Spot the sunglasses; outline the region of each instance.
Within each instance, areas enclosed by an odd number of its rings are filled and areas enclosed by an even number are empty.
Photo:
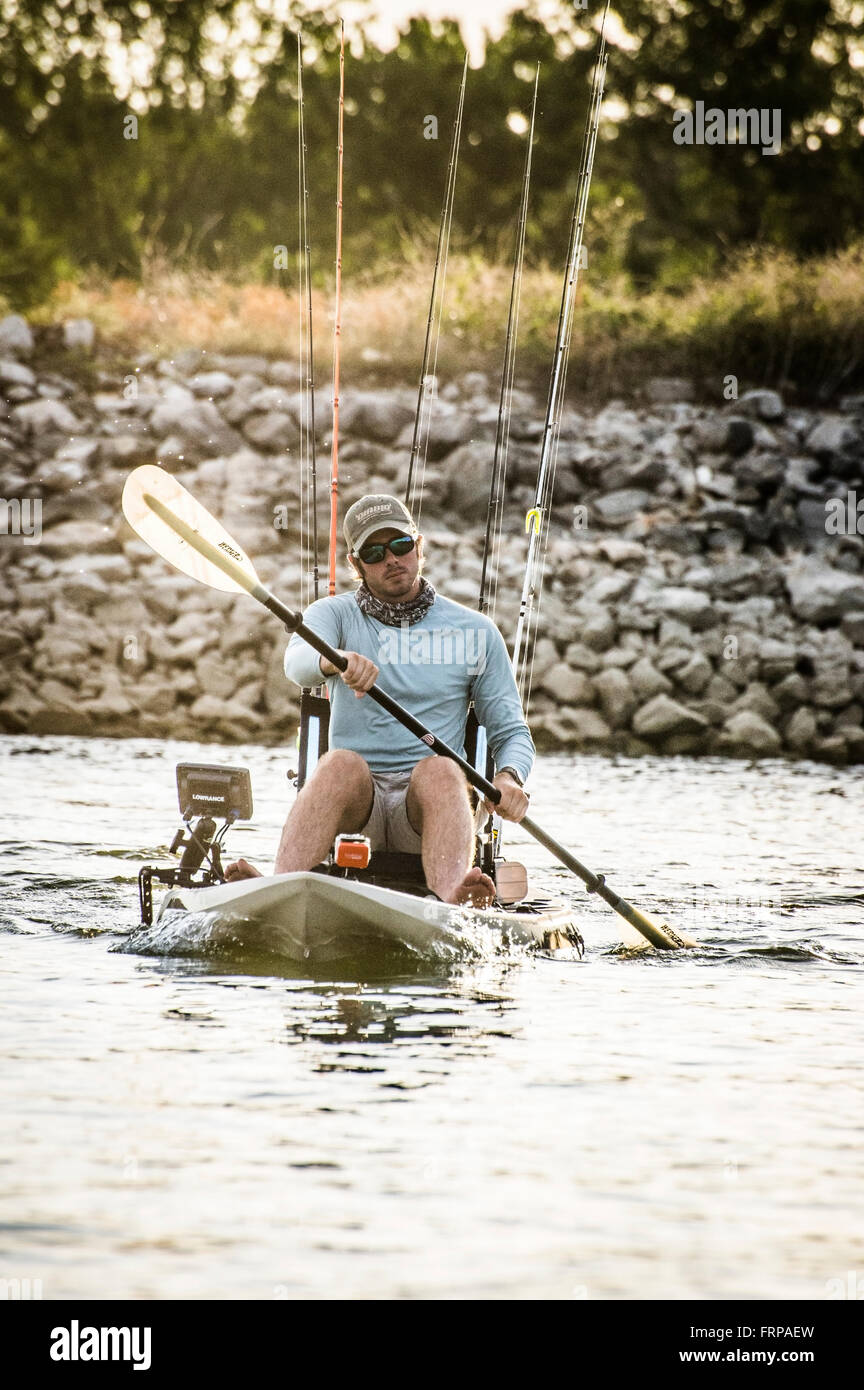
[[[358,557],[364,564],[375,565],[383,561],[388,550],[394,557],[400,557],[408,554],[414,550],[416,542],[414,537],[405,535],[395,537],[385,543],[373,543],[363,546],[358,552]]]

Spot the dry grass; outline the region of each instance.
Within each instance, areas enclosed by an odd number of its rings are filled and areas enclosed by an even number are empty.
[[[638,386],[647,375],[687,375],[714,392],[718,378],[732,372],[743,382],[796,384],[803,396],[861,383],[864,376],[864,242],[839,253],[802,263],[783,253],[752,253],[730,263],[723,274],[692,283],[685,292],[657,291],[639,295],[620,279],[610,286],[587,282],[580,290],[571,354],[571,383],[577,395],[614,394]],[[88,279],[61,285],[32,319],[45,323],[72,316],[90,317],[97,326],[106,349],[133,355],[147,350],[165,356],[185,347],[282,357],[297,355],[300,309],[296,293],[260,283],[235,284],[214,275],[153,262],[140,283]],[[398,380],[415,379],[421,358],[431,280],[430,265],[410,262],[343,287],[342,356],[346,374]],[[460,256],[450,263],[438,370],[445,379],[469,368],[499,372],[511,277],[510,268]],[[560,298],[560,272],[543,266],[525,271],[519,341],[519,375],[540,382],[549,370]],[[316,291],[314,309],[319,378],[329,371],[333,326],[333,296]]]

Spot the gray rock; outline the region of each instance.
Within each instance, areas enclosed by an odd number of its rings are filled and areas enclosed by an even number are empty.
[[[728,706],[724,703],[707,699],[695,699],[688,702],[688,707],[693,711],[703,717],[712,728],[719,728],[728,716]]]
[[[266,370],[267,380],[273,384],[284,387],[299,387],[302,383],[302,372],[300,366],[293,361],[277,360],[269,363]]]
[[[658,637],[659,647],[685,647],[688,651],[696,648],[700,641],[686,625],[673,618],[666,618],[661,622]],[[686,654],[682,659],[686,659]]]
[[[233,695],[237,685],[234,663],[225,660],[214,654],[203,654],[196,663],[195,674],[199,687],[203,693],[227,700]]]
[[[32,353],[34,346],[33,334],[26,320],[18,314],[12,314],[4,317],[0,322],[0,353],[9,353],[15,356],[28,356]]]
[[[629,671],[629,679],[632,687],[638,699],[643,701],[648,700],[659,694],[666,694],[672,691],[673,687],[672,682],[659,672],[647,657],[641,657]]]
[[[234,379],[228,372],[211,371],[196,374],[190,381],[191,390],[196,397],[202,398],[221,399],[228,396],[233,392],[235,385]]]
[[[677,670],[681,669],[689,663],[692,654],[689,648],[683,647],[668,646],[661,649],[656,658],[656,667],[665,675],[671,675]]]
[[[629,562],[643,563],[646,556],[646,549],[641,543],[631,540],[616,536],[604,536],[597,543],[598,553],[614,565],[622,565]]]
[[[236,389],[232,395],[220,403],[220,409],[224,419],[232,426],[239,427],[248,416],[254,413],[254,409],[251,403],[250,393]],[[260,388],[260,384],[256,382],[256,389]]]
[[[243,422],[243,432],[250,442],[260,449],[270,452],[281,452],[296,447],[300,441],[300,429],[294,417],[281,411],[275,411],[264,414],[256,414],[249,417]]]
[[[651,495],[646,491],[638,489],[626,489],[615,491],[593,501],[592,506],[604,524],[617,526],[627,524],[637,518],[651,503]]]
[[[810,698],[810,683],[801,674],[794,672],[772,687],[771,695],[781,710],[787,711],[808,703]]]
[[[63,343],[67,351],[77,352],[88,354],[94,350],[96,336],[94,324],[88,318],[75,318],[63,322]]]
[[[657,490],[657,485],[672,486],[673,496],[676,488],[667,482],[669,471],[668,465],[663,458],[647,455],[640,457],[623,459],[606,466],[603,471],[602,484],[611,492],[630,490]]]
[[[821,760],[843,765],[848,761],[848,741],[845,735],[833,735],[817,740],[813,749],[813,755]]]
[[[271,412],[278,412],[296,416],[297,399],[296,394],[276,386],[266,386],[252,393],[249,399],[254,410],[264,413]],[[340,411],[340,422],[343,417]]]
[[[772,726],[778,721],[780,713],[780,707],[770,694],[763,683],[755,681],[749,683],[744,693],[735,700],[732,706],[732,713],[743,711],[755,713]]]
[[[702,652],[694,652],[687,662],[675,672],[675,683],[690,695],[698,695],[703,693],[713,675],[713,667],[707,657]]]
[[[397,395],[368,392],[348,395],[340,405],[340,426],[347,435],[354,435],[383,444],[392,444],[413,421],[414,413]],[[441,456],[430,451],[429,457],[434,459]]]
[[[563,706],[590,705],[595,703],[594,691],[590,680],[583,672],[572,669],[564,663],[558,661],[547,671],[540,682],[540,687],[551,695]]]
[[[588,745],[606,742],[611,736],[612,730],[596,709],[569,706],[559,711],[559,719],[569,737],[565,741]]]
[[[19,386],[29,388],[34,387],[36,382],[35,374],[28,366],[11,359],[0,360],[0,382],[5,386]]]
[[[854,692],[849,682],[847,669],[842,666],[833,671],[819,674],[810,682],[812,704],[829,709],[838,709],[852,701]]]
[[[115,550],[118,544],[112,530],[96,522],[70,520],[63,522],[44,532],[41,544],[43,551],[50,556],[63,557],[77,554],[84,555]]]
[[[639,659],[639,653],[630,646],[616,646],[603,654],[603,669],[615,669],[623,671],[629,666],[633,666]]]
[[[802,557],[785,571],[784,577],[793,612],[802,621],[815,624],[840,620],[846,613],[864,609],[864,579],[833,567],[813,557]]]
[[[70,434],[80,431],[82,427],[78,419],[68,407],[60,401],[45,399],[20,404],[13,409],[13,416],[31,437],[43,434],[58,433]]]
[[[691,710],[664,694],[658,694],[646,704],[641,707],[634,716],[632,726],[635,733],[643,737],[652,738],[672,734],[697,733],[708,729],[708,721],[701,715]]]
[[[694,630],[701,631],[716,624],[717,616],[711,598],[703,592],[682,587],[668,586],[657,591],[647,606],[653,611],[674,617]]]
[[[57,460],[63,462],[72,462],[81,465],[84,470],[91,469],[98,461],[101,449],[102,440],[97,437],[83,436],[69,440],[61,444],[56,453]]]
[[[733,416],[712,415],[696,423],[692,433],[692,442],[697,451],[719,454],[741,455],[753,446],[755,434],[754,427],[750,420]]]
[[[785,406],[780,394],[772,390],[764,389],[755,389],[747,392],[735,402],[735,409],[746,417],[760,419],[766,421],[776,421],[782,419],[785,414]]]
[[[800,707],[795,711],[785,729],[785,741],[789,747],[798,752],[803,752],[812,746],[818,735],[817,721],[814,711],[807,707]]]
[[[173,435],[180,439],[186,447],[203,455],[212,455],[216,453],[232,453],[242,446],[242,438],[224,421],[219,410],[212,402],[200,400],[191,402],[181,399],[170,399],[158,403],[151,416],[151,430],[156,438]]]
[[[265,670],[263,693],[263,702],[268,712],[272,717],[282,720],[291,718],[299,702],[300,694],[299,690],[284,674],[284,655],[287,644],[287,636],[281,635],[275,641],[271,649]]]
[[[859,702],[853,702],[840,711],[834,722],[834,731],[837,732],[851,728],[860,730],[864,721],[864,706]]]
[[[100,453],[103,460],[110,465],[119,468],[131,468],[140,463],[146,462],[152,459],[155,451],[153,441],[146,437],[132,434],[121,434],[100,439]]]
[[[565,652],[565,660],[568,666],[589,673],[593,673],[601,669],[604,659],[597,652],[580,642],[576,642],[568,645]]]
[[[746,526],[747,511],[726,502],[705,503],[699,516],[699,520],[712,527],[722,527],[743,532]]]
[[[637,698],[630,681],[622,669],[610,667],[603,670],[593,677],[593,686],[599,698],[603,713],[611,728],[615,729],[627,726],[638,704]]]
[[[864,610],[844,613],[841,623],[841,630],[854,646],[858,648],[864,648]]]
[[[728,706],[737,697],[737,687],[721,672],[717,672],[711,678],[702,692],[704,699],[720,703]]]
[[[480,517],[488,497],[490,472],[494,455],[494,444],[487,442],[476,442],[463,445],[450,454],[443,465],[443,474],[446,481],[446,492],[447,504],[459,515],[465,517]]]
[[[594,583],[584,592],[583,601],[592,604],[604,604],[612,602],[626,596],[632,589],[635,582],[635,574],[619,573],[605,576]]]
[[[604,449],[619,447],[635,451],[644,446],[643,421],[636,412],[625,407],[621,402],[611,401],[589,421],[588,432],[593,440]]]
[[[73,460],[63,460],[56,458],[47,461],[42,465],[35,480],[43,491],[50,493],[55,492],[65,493],[82,483],[85,477],[86,470],[82,464]]]
[[[597,609],[588,613],[580,628],[582,643],[597,652],[603,652],[613,645],[615,641],[617,630],[615,619],[612,614],[601,609]]]
[[[797,658],[795,647],[791,644],[778,641],[771,638],[765,638],[760,645],[759,653],[760,663],[760,672],[763,678],[770,683],[778,682],[794,672]]]
[[[535,644],[532,662],[534,681],[539,683],[558,660],[557,650],[555,644],[549,637],[539,637]]]
[[[860,443],[859,433],[855,425],[842,415],[831,415],[823,418],[806,437],[806,447],[808,451],[824,462],[833,463],[839,457],[854,452]]]
[[[784,460],[774,455],[755,452],[751,452],[736,460],[733,466],[733,471],[737,481],[744,487],[755,488],[763,493],[776,488],[784,478],[786,469]]]
[[[733,715],[726,722],[718,738],[718,747],[730,752],[748,755],[770,756],[778,752],[783,744],[780,735],[758,714],[751,710],[741,710]]]
[[[204,694],[194,701],[189,712],[191,720],[207,725],[241,725],[251,728],[257,723],[257,719],[247,706],[232,700],[221,699],[214,695]]]

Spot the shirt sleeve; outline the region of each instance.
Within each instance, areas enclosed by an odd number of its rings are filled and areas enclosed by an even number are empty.
[[[289,640],[285,654],[284,669],[287,677],[301,687],[314,687],[324,683],[325,678],[321,671],[319,654],[295,632]],[[343,641],[340,607],[332,598],[327,597],[316,601],[303,613],[303,622],[332,646],[340,649]]]
[[[487,632],[485,657],[482,668],[473,681],[473,696],[478,722],[485,727],[488,744],[497,768],[510,766],[518,772],[523,781],[527,780],[533,766],[536,751],[523,711],[511,663],[503,638],[494,624],[490,623]]]

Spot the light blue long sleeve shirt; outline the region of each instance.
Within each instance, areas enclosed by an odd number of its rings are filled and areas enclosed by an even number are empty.
[[[363,614],[352,592],[317,600],[304,612],[304,622],[334,647],[368,656],[379,668],[378,685],[413,714],[442,741],[464,756],[465,726],[469,703],[473,699],[478,722],[485,727],[488,743],[497,768],[512,766],[525,781],[531,770],[536,750],[524,717],[508,653],[499,630],[489,618],[438,594],[425,616],[413,625],[389,626]],[[432,751],[368,697],[357,698],[338,676],[322,677],[319,654],[295,633],[288,643],[284,664],[286,676],[301,686],[311,687],[326,683],[331,703],[329,747],[350,749],[362,755],[373,772],[409,771]]]

